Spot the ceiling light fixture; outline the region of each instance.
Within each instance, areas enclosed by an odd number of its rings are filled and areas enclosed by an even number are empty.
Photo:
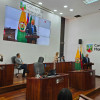
[[[54,12],[57,12],[57,10],[54,10]]]
[[[37,3],[40,5],[42,5],[42,2]]]
[[[69,6],[65,5],[64,8],[67,8]]]
[[[59,13],[62,15],[64,13]]]
[[[69,9],[70,12],[71,10],[71,12],[75,10],[73,9]]]

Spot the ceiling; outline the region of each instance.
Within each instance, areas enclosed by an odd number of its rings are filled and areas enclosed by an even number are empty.
[[[79,15],[83,16],[94,13],[99,12],[100,10],[97,9],[100,9],[100,0],[94,3],[90,4],[87,5],[83,3],[83,0],[28,0],[33,2],[37,4],[39,3],[37,2],[42,2],[43,3],[42,6],[49,9],[53,11],[55,9],[58,11],[55,13],[61,15],[58,13],[64,13],[60,16],[66,17],[64,18],[70,19],[74,18],[75,15]],[[71,8],[75,10],[72,12],[69,11],[70,7]],[[64,4],[65,5],[69,6],[66,8],[64,8]]]

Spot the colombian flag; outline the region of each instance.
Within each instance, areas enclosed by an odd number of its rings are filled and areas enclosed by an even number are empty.
[[[81,70],[81,66],[80,59],[80,54],[79,49],[78,47],[75,59],[75,69],[77,70]]]
[[[26,31],[25,33],[27,23],[26,18],[26,12],[22,11],[21,14],[19,21],[18,28],[17,40],[18,42],[22,42],[26,43],[27,41],[26,37],[25,39],[26,33]]]

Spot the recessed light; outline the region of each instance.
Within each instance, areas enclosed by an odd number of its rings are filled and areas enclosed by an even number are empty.
[[[42,5],[42,2],[37,3],[40,5]]]
[[[54,10],[54,12],[57,12],[57,10]]]
[[[73,9],[69,9],[70,12],[71,10],[71,12],[75,10]]]
[[[67,8],[69,6],[65,5],[64,8]]]
[[[64,13],[59,13],[62,15]]]

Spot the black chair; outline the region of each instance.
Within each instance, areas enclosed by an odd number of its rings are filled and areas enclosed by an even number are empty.
[[[18,74],[20,74],[19,71],[22,70],[19,65],[16,64],[15,61],[16,56],[12,56],[14,57],[11,57],[12,63],[14,64],[14,68],[18,70],[18,73],[16,73],[16,77],[18,78]]]
[[[44,61],[44,58],[43,57],[39,57],[38,62],[34,63],[34,68],[35,74],[43,75],[45,73],[43,61]]]

